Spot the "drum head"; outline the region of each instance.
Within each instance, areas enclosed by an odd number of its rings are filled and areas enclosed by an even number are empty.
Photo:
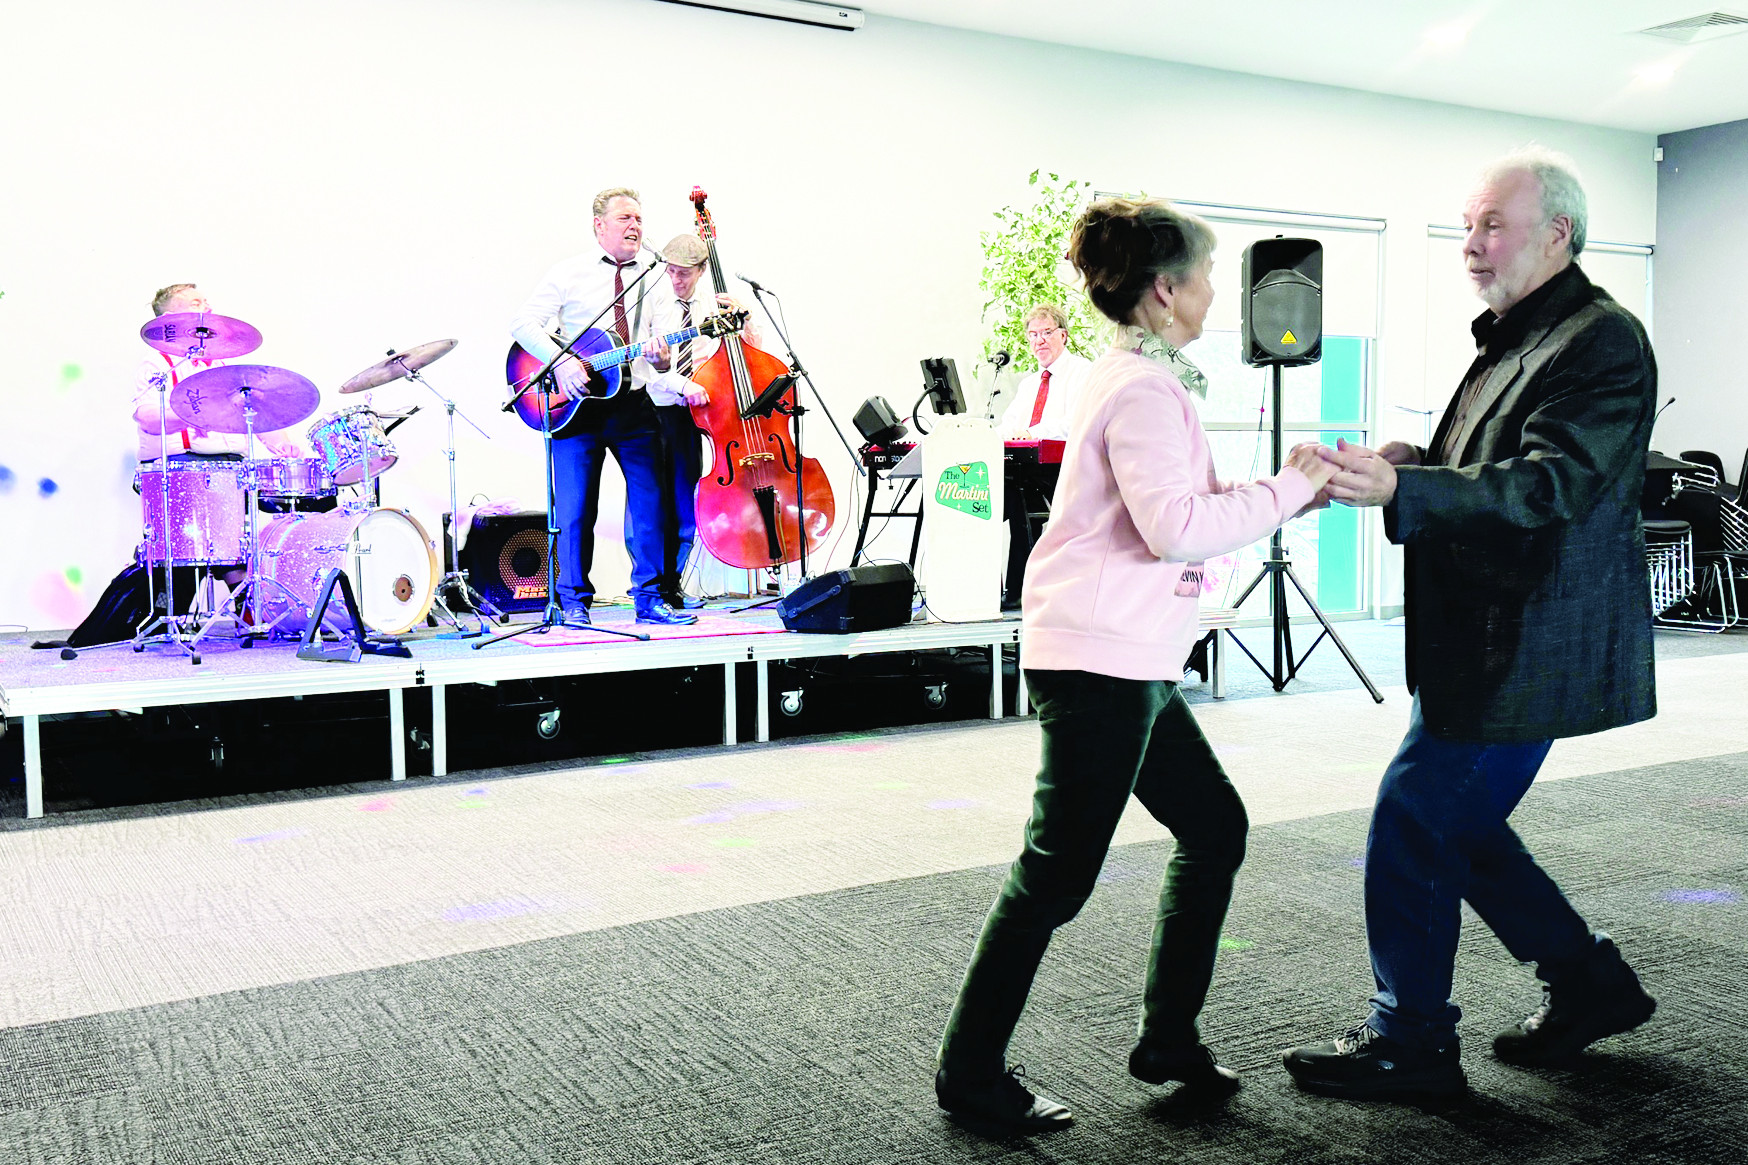
[[[439,574],[436,553],[422,526],[406,511],[385,508],[369,511],[357,525],[348,565],[367,626],[382,633],[398,634],[409,630],[422,621],[432,605]]]

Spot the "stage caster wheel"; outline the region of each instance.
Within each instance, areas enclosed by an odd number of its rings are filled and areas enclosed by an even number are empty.
[[[924,702],[931,710],[940,710],[946,706],[946,683],[938,684],[925,686],[922,693]]]
[[[554,709],[538,716],[536,723],[537,734],[544,740],[552,740],[558,737],[561,730],[560,709]]]
[[[778,705],[780,711],[784,716],[793,718],[801,714],[804,706],[804,694],[802,690],[793,690],[780,693]]]

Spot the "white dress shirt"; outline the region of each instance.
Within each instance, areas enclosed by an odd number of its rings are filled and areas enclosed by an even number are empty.
[[[598,245],[586,252],[563,261],[551,268],[511,322],[511,336],[528,352],[544,361],[553,357],[559,350],[548,331],[555,324],[569,340],[580,334],[593,321],[596,328],[612,333],[616,314],[609,308],[597,322],[594,318],[614,300],[615,262]],[[635,292],[628,293],[623,302],[628,326],[635,337],[639,330],[639,308],[646,317],[649,305],[643,302],[664,278],[658,271],[648,276]],[[628,288],[648,264],[640,260],[623,269],[623,285]],[[646,379],[633,364],[631,388],[642,387]]]
[[[661,287],[653,293],[647,308],[642,338],[646,340],[696,326],[706,317],[721,310],[708,274],[701,276],[694,285],[691,298],[685,301],[689,309],[689,324],[670,281],[664,277]],[[670,345],[668,371],[658,371],[641,356],[637,362],[639,376],[647,385],[652,402],[658,406],[685,404],[685,394],[691,382],[679,372],[680,345]],[[701,335],[692,340],[692,367],[695,372],[720,348],[721,340]],[[762,347],[759,333],[750,316],[740,335],[755,347]]]
[[[1037,426],[1030,423],[1041,379],[1041,371],[1031,373],[1020,381],[1013,399],[1006,408],[997,429],[1004,440],[1014,440],[1029,429],[1032,439],[1067,440],[1073,402],[1092,362],[1066,349],[1049,367],[1051,378],[1043,414]]]

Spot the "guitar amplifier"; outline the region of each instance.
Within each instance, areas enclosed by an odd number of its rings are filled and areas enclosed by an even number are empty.
[[[472,586],[489,602],[506,613],[544,610],[547,602],[547,548],[546,519],[544,512],[476,516],[458,559]],[[445,516],[444,563],[449,561],[449,515]]]
[[[778,612],[786,628],[793,631],[852,633],[885,629],[910,623],[916,581],[908,565],[895,563],[855,567],[824,574],[802,584],[778,602]]]

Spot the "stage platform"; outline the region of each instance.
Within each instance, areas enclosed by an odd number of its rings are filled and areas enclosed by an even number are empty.
[[[54,649],[30,650],[33,635],[0,635],[0,711],[23,735],[26,814],[35,818],[44,812],[41,719],[46,716],[338,693],[386,692],[392,780],[407,778],[405,691],[411,687],[431,690],[431,762],[434,775],[447,775],[452,726],[446,713],[445,689],[453,685],[715,665],[723,670],[722,742],[733,746],[738,735],[736,665],[753,664],[756,740],[770,740],[769,665],[775,661],[980,647],[990,651],[989,717],[1003,716],[1001,649],[1020,640],[1018,616],[973,623],[920,623],[848,636],[786,631],[772,606],[742,611],[725,604],[699,611],[700,623],[687,627],[638,626],[629,606],[598,606],[593,614],[598,625],[649,633],[647,642],[565,627],[546,634],[525,634],[479,649],[447,628],[421,631],[403,638],[411,658],[367,655],[357,662],[311,662],[297,658],[295,641],[259,642],[247,647],[221,632],[201,643],[198,666],[176,645],[154,645],[137,654],[127,645],[82,649],[69,661]]]

